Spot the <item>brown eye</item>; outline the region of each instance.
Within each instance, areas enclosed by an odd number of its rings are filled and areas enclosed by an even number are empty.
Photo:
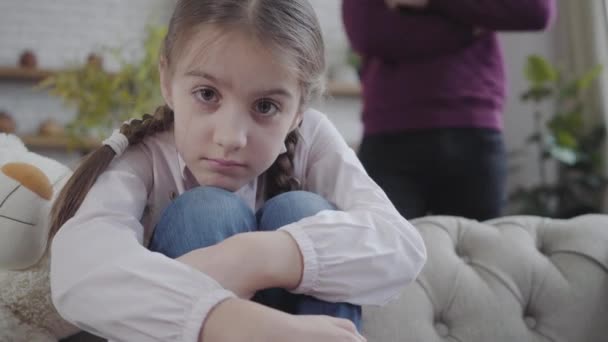
[[[218,100],[216,91],[212,89],[208,88],[201,88],[195,92],[196,95],[201,101],[209,103],[214,103]]]
[[[255,111],[263,115],[264,116],[270,116],[275,115],[278,111],[279,109],[277,105],[272,102],[268,100],[260,100],[262,101],[258,101],[255,105]]]

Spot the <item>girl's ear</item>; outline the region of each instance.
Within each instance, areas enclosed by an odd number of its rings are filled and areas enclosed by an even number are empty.
[[[173,110],[174,109],[173,105],[171,87],[171,80],[169,67],[168,62],[164,56],[160,56],[159,69],[160,80],[161,92],[166,104]]]

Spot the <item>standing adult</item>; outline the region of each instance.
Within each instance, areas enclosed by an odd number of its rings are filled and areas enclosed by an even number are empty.
[[[505,98],[505,69],[497,32],[540,30],[547,28],[553,18],[556,6],[554,0],[343,0],[343,20],[352,48],[362,56],[361,78],[363,86],[363,117],[364,133],[359,156],[371,177],[383,188],[404,217],[411,218],[432,214],[456,215],[481,220],[499,216],[504,202],[506,178],[506,156],[502,133],[502,115]]]

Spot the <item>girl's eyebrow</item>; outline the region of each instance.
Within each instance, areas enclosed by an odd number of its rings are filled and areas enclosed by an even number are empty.
[[[199,70],[191,70],[187,72],[186,71],[185,76],[189,76],[203,78],[207,79],[215,83],[222,83],[224,82],[220,82],[217,78],[210,74]]]
[[[294,98],[294,95],[285,88],[277,88],[275,89],[266,90],[260,91],[255,93],[255,97],[276,96],[280,96],[288,98]],[[185,73],[186,76],[204,78],[214,83],[222,85],[223,84],[229,86],[229,84],[220,80],[214,76],[208,73],[198,70],[192,70]]]
[[[283,88],[276,88],[278,89],[263,90],[265,91],[256,92],[255,97],[280,96],[292,99],[294,97],[291,92]]]

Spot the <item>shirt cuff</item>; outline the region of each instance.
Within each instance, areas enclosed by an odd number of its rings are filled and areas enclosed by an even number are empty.
[[[289,291],[296,294],[306,294],[312,292],[318,285],[319,267],[318,256],[314,248],[313,241],[304,231],[300,226],[292,225],[288,225],[278,230],[288,232],[296,242],[299,248],[303,258],[303,270],[302,279],[298,287]]]
[[[198,301],[193,306],[190,314],[186,321],[184,328],[182,341],[189,342],[198,342],[199,340],[200,333],[204,323],[212,309],[225,300],[236,296],[233,293],[227,290],[221,289],[208,294],[202,294]]]

